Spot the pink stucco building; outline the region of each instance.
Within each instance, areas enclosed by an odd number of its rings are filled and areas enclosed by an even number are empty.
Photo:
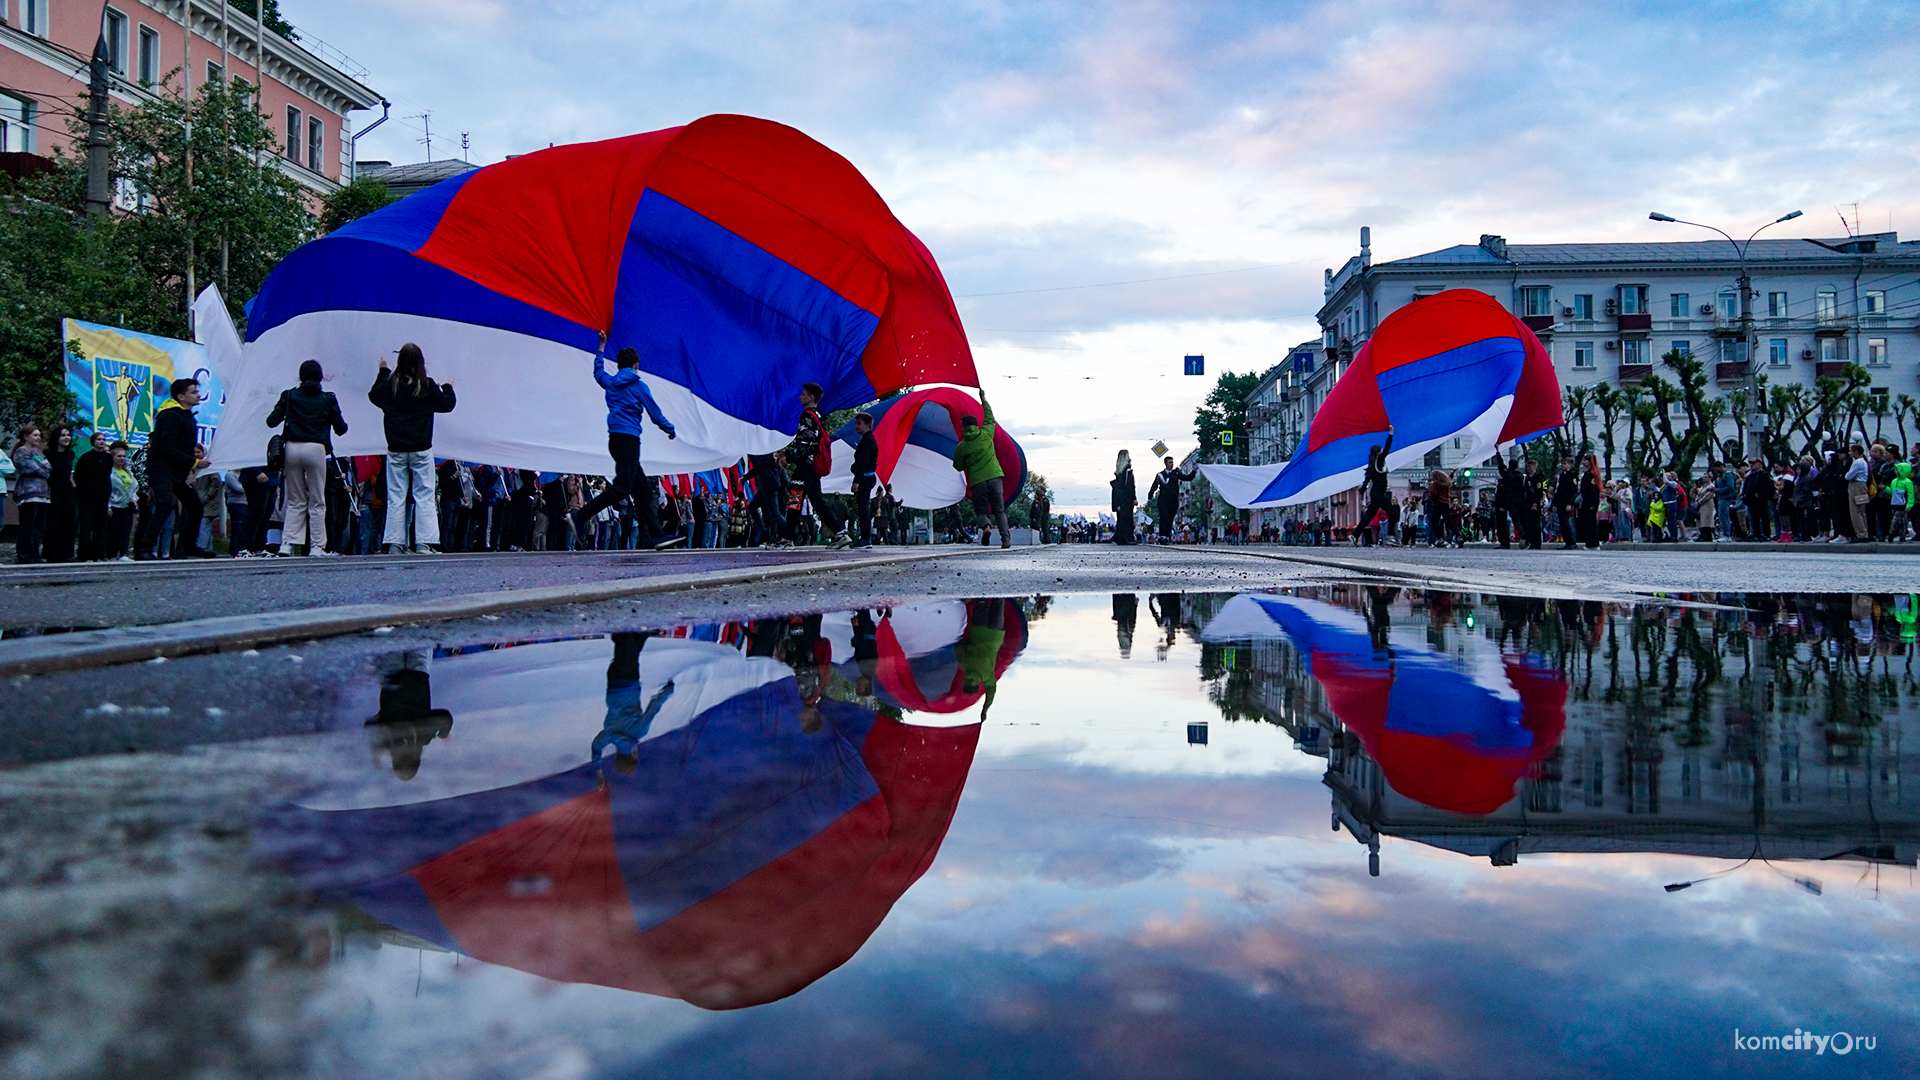
[[[122,108],[148,98],[163,80],[185,81],[194,89],[225,72],[261,87],[261,109],[276,122],[283,167],[317,197],[352,177],[352,112],[382,107],[382,96],[360,81],[366,76],[345,57],[317,41],[293,42],[265,28],[235,3],[219,0],[107,0],[104,21],[113,67],[112,94]],[[86,110],[89,60],[102,28],[103,5],[96,0],[0,0],[0,151],[50,156],[57,146],[76,156],[84,150],[69,133],[69,118]]]

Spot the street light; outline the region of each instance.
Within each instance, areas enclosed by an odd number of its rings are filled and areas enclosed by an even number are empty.
[[[1794,210],[1760,226],[1743,242],[1734,240],[1732,236],[1715,226],[1683,220],[1657,212],[1649,213],[1649,219],[1660,222],[1684,224],[1708,229],[1724,236],[1735,249],[1739,260],[1740,320],[1741,341],[1747,351],[1741,356],[1746,365],[1746,377],[1749,401],[1748,430],[1758,435],[1765,417],[1753,361],[1755,341],[1751,305],[1751,282],[1747,267],[1747,255],[1751,242],[1764,229],[1802,216],[1802,211]],[[1749,446],[1746,450],[1750,455],[1755,448]]]

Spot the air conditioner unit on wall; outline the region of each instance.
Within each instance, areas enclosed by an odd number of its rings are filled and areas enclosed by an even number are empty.
[[[1609,316],[1617,315],[1618,311],[1618,301],[1615,299],[1608,299],[1605,304],[1605,313]]]
[[[1813,349],[1803,349],[1801,356],[1803,360],[1813,360],[1815,356]]]
[[[1702,304],[1699,308],[1699,313],[1704,316],[1709,316],[1715,314],[1715,306],[1712,304]]]
[[[1605,348],[1608,350],[1617,350],[1619,347],[1619,342],[1616,340],[1610,339],[1605,342]]]
[[[1563,317],[1570,317],[1574,315],[1574,309],[1569,306],[1562,306],[1562,310],[1561,313]]]

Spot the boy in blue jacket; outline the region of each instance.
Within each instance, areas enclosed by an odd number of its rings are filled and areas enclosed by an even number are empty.
[[[587,523],[604,508],[624,498],[632,497],[645,544],[658,547],[669,546],[681,538],[673,537],[661,542],[654,484],[640,466],[640,443],[643,421],[649,417],[671,439],[676,438],[674,425],[664,416],[638,372],[638,353],[632,346],[619,349],[616,359],[617,370],[610,376],[603,369],[605,334],[593,360],[593,377],[603,389],[607,407],[608,447],[616,469],[610,485],[573,515],[577,532],[585,533]]]

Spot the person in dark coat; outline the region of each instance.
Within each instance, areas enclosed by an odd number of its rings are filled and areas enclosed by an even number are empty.
[[[1115,473],[1111,483],[1111,506],[1116,519],[1114,538],[1113,542],[1117,545],[1134,544],[1134,520],[1137,502],[1137,490],[1128,451],[1120,450],[1117,456]]]
[[[1538,550],[1542,548],[1541,509],[1545,488],[1545,477],[1541,475],[1534,460],[1528,458],[1522,474],[1519,501],[1516,510],[1524,548]]]
[[[1377,526],[1390,527],[1393,514],[1393,505],[1388,486],[1387,458],[1392,449],[1393,429],[1389,425],[1387,438],[1383,444],[1370,449],[1362,486],[1368,500],[1361,517],[1360,537],[1362,546],[1373,546]]]
[[[1771,472],[1760,458],[1752,458],[1742,488],[1741,497],[1747,508],[1750,525],[1750,539],[1757,541],[1770,541],[1775,537],[1772,515],[1776,494],[1776,488]]]
[[[319,362],[309,359],[299,365],[299,385],[283,392],[265,420],[268,427],[282,426],[285,452],[283,471],[285,506],[280,555],[292,556],[303,546],[309,556],[333,555],[326,544],[342,521],[328,519],[329,495],[339,483],[337,469],[330,478],[327,464],[333,435],[345,435],[348,430],[335,395],[322,389],[324,374]]]
[[[113,464],[106,433],[97,431],[90,438],[89,449],[75,462],[73,473],[77,530],[77,556],[80,561],[97,561],[106,556],[107,540],[108,504],[111,494]]]
[[[1577,530],[1575,520],[1579,490],[1579,482],[1572,459],[1562,459],[1560,472],[1554,489],[1553,506],[1564,549],[1570,550],[1576,547]]]
[[[1177,469],[1174,458],[1168,455],[1164,460],[1164,469],[1154,477],[1147,498],[1156,502],[1160,541],[1163,545],[1171,543],[1173,520],[1178,512],[1181,482],[1192,482],[1195,474],[1191,471],[1183,472]]]
[[[1502,549],[1510,548],[1510,537],[1513,530],[1509,523],[1510,518],[1517,523],[1524,489],[1521,466],[1515,461],[1496,455],[1495,461],[1499,474],[1495,494],[1492,519],[1494,532]]]
[[[1045,488],[1037,485],[1030,505],[1029,518],[1031,527],[1037,532],[1039,544],[1049,544],[1052,535],[1051,522],[1051,508],[1049,496]]]
[[[1580,478],[1578,515],[1577,519],[1579,540],[1590,550],[1599,547],[1599,534],[1597,517],[1602,495],[1602,480],[1597,456],[1589,454]]]
[[[43,559],[48,562],[73,562],[76,530],[76,501],[72,471],[75,461],[72,429],[64,425],[56,425],[51,431],[46,455],[51,471],[49,477],[50,498],[46,536],[43,549]]]
[[[382,413],[387,446],[385,503],[388,509],[383,540],[387,552],[437,553],[440,542],[435,469],[432,448],[435,414],[452,412],[457,402],[452,382],[441,384],[427,377],[422,349],[410,342],[398,349],[397,369],[390,371],[383,355],[368,398]],[[408,496],[413,503],[413,543],[408,544]]]
[[[862,412],[855,415],[853,422],[859,438],[853,457],[852,467],[854,490],[860,537],[858,548],[869,548],[873,547],[872,532],[873,517],[872,494],[878,485],[877,468],[879,451],[873,431],[874,419],[869,413]]]
[[[190,545],[197,541],[198,524],[203,514],[202,502],[186,482],[195,469],[205,464],[204,452],[197,442],[197,425],[193,409],[202,399],[197,379],[176,379],[169,387],[169,398],[156,412],[146,451],[148,488],[151,494],[151,510],[141,540],[138,558],[153,559],[170,557],[171,533],[177,523]],[[201,555],[189,546],[188,555]]]

